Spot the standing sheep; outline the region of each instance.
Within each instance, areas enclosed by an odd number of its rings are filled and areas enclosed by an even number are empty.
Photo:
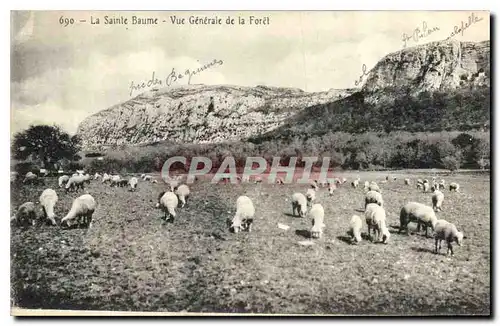
[[[362,241],[361,233],[362,223],[361,217],[357,215],[353,215],[350,221],[349,228],[350,229],[346,232],[351,238],[351,242],[353,242],[358,243]]]
[[[438,220],[435,226],[435,232],[434,236],[435,240],[435,253],[438,255],[441,249],[441,243],[443,239],[447,242],[447,256],[450,252],[452,256],[454,256],[452,243],[456,242],[460,247],[464,238],[463,233],[458,231],[455,225],[451,223],[444,220]],[[439,249],[437,248],[439,243]]]
[[[449,188],[450,192],[455,191],[455,192],[459,192],[459,187],[460,187],[458,183],[454,182],[452,182],[451,184],[450,182]]]
[[[181,208],[185,206],[187,199],[189,198],[190,190],[188,186],[184,184],[182,184],[175,190],[175,194],[177,195],[179,200],[181,204]]]
[[[357,179],[351,182],[351,184],[353,188],[357,188],[359,186],[360,178],[358,177]]]
[[[310,231],[311,237],[316,238],[321,238],[323,231],[324,226],[325,228],[324,219],[324,210],[322,205],[320,204],[314,204],[308,214],[308,215],[312,220],[312,225],[313,225]]]
[[[70,210],[66,216],[61,220],[61,225],[66,225],[67,227],[71,227],[72,221],[76,219],[78,224],[81,224],[83,218],[83,224],[91,228],[92,226],[92,216],[96,209],[97,204],[94,198],[89,194],[84,194],[74,200]]]
[[[137,190],[138,179],[136,177],[132,177],[128,182],[129,188],[130,186],[129,190],[131,191],[133,191]]]
[[[370,204],[366,205],[365,212],[365,219],[367,226],[368,236],[371,240],[371,230],[373,230],[375,234],[375,227],[374,223],[375,223],[373,218],[376,211],[378,210],[377,207],[381,207],[380,206],[374,203],[368,203]]]
[[[310,188],[311,189],[307,189],[306,196],[308,204],[308,206],[311,206],[313,201],[315,200],[316,196],[316,191],[314,189]]]
[[[367,181],[365,181],[364,186],[364,191],[369,191],[369,189],[370,183]]]
[[[372,191],[368,191],[365,196],[365,208],[366,210],[366,206],[371,203],[374,203],[382,207],[383,207],[383,200],[382,195],[378,192],[371,190]]]
[[[418,233],[422,224],[423,228],[424,226],[426,238],[428,234],[428,227],[434,230],[437,219],[434,210],[430,207],[420,203],[414,202],[409,202],[402,207],[400,214],[400,227],[399,232],[400,234],[404,228],[408,234],[408,222],[416,222],[418,226],[417,231]]]
[[[179,181],[175,180],[169,180],[168,183],[170,187],[170,189],[173,193],[179,185]]]
[[[44,214],[44,216],[53,224],[51,225],[56,225],[54,210],[54,207],[58,200],[58,197],[56,192],[52,189],[49,188],[44,190],[39,198],[39,201],[43,208]]]
[[[37,183],[37,175],[31,172],[27,172],[23,181],[24,184],[33,184]]]
[[[156,208],[161,208],[163,211],[165,215],[164,216],[165,221],[168,221],[173,222],[176,216],[175,208],[177,207],[179,202],[178,198],[175,194],[175,193],[168,191],[170,192],[161,192],[159,196],[158,197],[158,203],[156,204]]]
[[[372,219],[371,224],[372,222],[372,227],[374,231],[374,235],[378,242],[387,243],[390,237],[390,233],[386,225],[386,216],[385,209],[377,205],[373,209]]]
[[[236,212],[231,222],[230,230],[231,230],[235,233],[246,230],[251,233],[251,227],[253,222],[253,218],[255,213],[255,209],[252,201],[249,197],[245,196],[241,196],[237,198],[236,207]]]
[[[295,211],[297,210],[298,215],[301,217],[305,217],[305,216],[307,212],[307,200],[305,196],[301,193],[294,193],[292,196],[292,215],[295,216]]]
[[[119,186],[119,182],[121,179],[122,178],[118,175],[113,175],[112,177],[111,175],[110,182],[110,187],[114,187],[113,186],[117,187]]]
[[[445,189],[445,180],[443,179],[441,179],[438,185],[438,189]]]
[[[430,185],[429,182],[426,181],[428,180],[424,181],[423,186],[423,192],[425,193],[429,192]]]
[[[70,178],[68,175],[63,175],[58,178],[58,182],[59,188],[63,188],[61,187],[66,184]]]
[[[336,183],[331,183],[328,188],[329,194],[331,197],[334,193],[334,192],[337,188],[338,187],[334,184]]]
[[[35,225],[36,223],[37,218],[36,214],[35,205],[33,202],[27,202],[21,205],[20,205],[17,211],[14,216],[11,217],[11,222],[14,221],[20,226]]]
[[[84,181],[84,176],[80,175],[76,175],[78,176],[73,176],[70,178],[69,179],[65,186],[66,192],[70,191],[68,190],[77,191],[79,187],[80,189],[84,190],[84,185],[85,179]]]
[[[444,195],[441,191],[436,189],[436,191],[435,189],[432,196],[432,200],[433,210],[437,212],[438,210],[441,211],[442,211],[442,206],[444,199]]]

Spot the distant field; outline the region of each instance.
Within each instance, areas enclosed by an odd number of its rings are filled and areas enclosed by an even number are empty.
[[[381,186],[392,236],[388,245],[373,244],[365,240],[360,245],[350,245],[344,240],[350,217],[354,214],[363,215],[364,192],[345,184],[330,197],[325,187],[319,191],[316,201],[325,207],[325,236],[308,247],[298,245],[311,225],[310,219],[291,216],[290,196],[296,191],[305,192],[307,185],[273,185],[263,184],[213,185],[203,181],[191,185],[192,194],[187,206],[178,210],[178,216],[174,223],[165,223],[160,218],[162,213],[154,208],[159,193],[166,185],[141,182],[136,193],[128,192],[126,188],[112,188],[93,181],[86,189],[99,201],[92,229],[63,230],[58,227],[40,226],[24,229],[13,226],[11,230],[11,278],[13,305],[26,308],[144,311],[224,312],[338,314],[490,314],[490,174],[458,174],[445,177],[447,183],[455,181],[461,184],[461,193],[451,193],[445,189],[444,211],[437,216],[454,223],[467,236],[462,247],[455,246],[455,256],[448,259],[444,242],[441,256],[433,253],[434,240],[420,235],[399,235],[394,227],[399,225],[399,210],[404,203],[414,200],[431,205],[431,193],[424,194],[413,186],[403,186],[403,178],[423,178],[421,172],[390,172],[399,179]],[[251,233],[230,234],[226,227],[226,219],[234,214],[236,198],[241,195],[250,196],[256,207],[256,219]],[[11,193],[12,209],[26,201],[36,201],[45,186],[13,186]],[[58,189],[56,178],[48,178],[45,187],[53,187],[60,195],[55,211],[59,219],[67,213],[73,199],[83,192],[66,194]],[[384,180],[387,172],[338,173],[351,179],[360,175],[362,184],[365,180]],[[278,223],[290,225],[287,231],[277,228]],[[417,227],[410,223],[410,231]]]

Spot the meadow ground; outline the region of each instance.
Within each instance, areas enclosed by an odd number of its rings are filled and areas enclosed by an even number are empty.
[[[154,208],[159,192],[166,188],[165,184],[140,182],[138,191],[133,193],[124,188],[113,188],[94,181],[86,189],[98,200],[93,229],[64,229],[43,225],[26,228],[11,226],[11,281],[13,306],[28,308],[143,311],[224,312],[318,314],[490,314],[490,175],[472,175],[460,174],[445,177],[447,183],[455,181],[461,184],[461,193],[452,193],[446,188],[443,209],[437,216],[454,223],[467,236],[462,247],[455,246],[455,257],[447,257],[445,243],[440,256],[433,253],[434,240],[417,234],[398,234],[399,212],[404,203],[413,200],[431,205],[431,194],[403,184],[403,179],[408,176],[413,180],[431,176],[412,172],[390,173],[398,177],[397,181],[381,184],[391,237],[389,244],[375,244],[365,240],[358,245],[351,245],[345,240],[348,223],[353,214],[363,215],[364,194],[362,189],[354,189],[347,183],[329,196],[326,188],[321,189],[315,201],[325,206],[325,236],[310,247],[298,244],[306,239],[311,225],[310,219],[291,216],[290,196],[296,191],[305,192],[307,185],[277,185],[259,184],[215,185],[203,181],[191,185],[192,194],[186,207],[178,210],[178,216],[172,224],[161,220],[162,213]],[[11,192],[11,209],[27,201],[36,201],[45,187],[53,187],[60,197],[54,211],[59,219],[67,213],[73,199],[83,192],[66,194],[58,189],[56,178],[48,178],[45,186],[13,186]],[[254,200],[256,212],[252,233],[229,234],[225,220],[234,215],[236,198],[245,194]],[[360,172],[361,180],[383,180],[388,173]],[[341,173],[351,180],[359,173]],[[288,230],[278,229],[278,222],[290,226]],[[417,227],[411,222],[410,232]]]

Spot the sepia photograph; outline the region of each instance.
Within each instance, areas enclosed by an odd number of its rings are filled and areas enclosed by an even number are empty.
[[[127,316],[260,316],[492,316],[491,115],[490,11],[98,11],[12,10],[10,16],[10,312],[14,316]]]

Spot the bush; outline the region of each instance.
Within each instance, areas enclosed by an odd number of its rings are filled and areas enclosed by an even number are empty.
[[[25,162],[20,162],[15,165],[14,170],[18,173],[20,177],[24,177],[28,172],[32,172],[38,175],[39,174],[40,166],[32,162],[27,161]]]
[[[458,170],[460,167],[460,158],[457,154],[457,156],[447,156],[442,159],[442,163],[443,167],[451,171],[452,172]]]

